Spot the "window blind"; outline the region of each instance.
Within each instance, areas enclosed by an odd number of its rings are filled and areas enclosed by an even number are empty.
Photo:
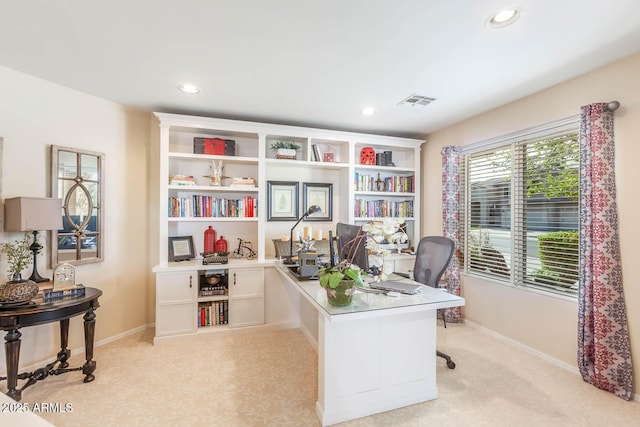
[[[531,286],[566,294],[576,294],[578,275],[578,240],[579,155],[578,132],[565,132],[561,134],[512,142],[486,151],[467,154],[465,160],[465,202],[464,241],[466,270],[472,274],[487,275],[520,286]]]

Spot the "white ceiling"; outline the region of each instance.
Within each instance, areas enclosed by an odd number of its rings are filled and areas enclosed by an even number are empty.
[[[640,0],[225,0],[32,0],[28,1],[0,0],[0,65],[122,104],[150,111],[174,112],[406,136],[422,136],[440,128],[572,78],[640,50]],[[523,9],[522,17],[513,26],[489,30],[485,23],[492,14],[513,5]],[[401,100],[414,93],[438,99],[427,107],[397,106]],[[175,88],[182,82],[192,82],[202,89],[198,95],[183,94]],[[372,105],[378,113],[362,117],[360,110]]]

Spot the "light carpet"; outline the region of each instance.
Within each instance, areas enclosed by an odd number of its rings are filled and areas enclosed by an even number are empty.
[[[95,349],[96,381],[84,384],[79,372],[49,378],[24,391],[22,401],[31,405],[44,402],[72,404],[72,411],[63,413],[41,413],[42,417],[59,426],[319,426],[315,411],[317,391],[317,355],[298,329],[227,336],[204,335],[182,341],[152,346],[153,330],[135,334]],[[579,376],[467,325],[449,325],[448,329],[438,328],[438,348],[450,354],[457,364],[456,370],[449,370],[442,359],[438,359],[437,376],[440,397],[436,400],[347,422],[340,426],[427,426],[450,427],[603,426],[640,426],[640,404],[626,401],[584,383]],[[83,364],[83,356],[73,356],[71,366]],[[6,392],[5,382],[0,388]]]

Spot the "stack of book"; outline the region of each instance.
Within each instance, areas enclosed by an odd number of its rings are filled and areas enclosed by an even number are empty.
[[[77,297],[85,295],[85,288],[82,284],[79,284],[68,287],[52,289],[54,288],[43,289],[43,297],[44,301],[48,301],[66,298],[67,297]]]
[[[169,181],[169,185],[173,185],[192,186],[196,185],[195,179],[193,176],[181,175],[174,175],[170,177]]]
[[[256,186],[256,181],[254,178],[242,177],[234,177],[233,176],[232,181],[230,186],[235,187],[246,187],[255,188]]]

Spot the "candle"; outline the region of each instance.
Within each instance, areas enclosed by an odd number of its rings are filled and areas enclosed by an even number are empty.
[[[301,231],[295,231],[295,241],[300,241],[300,236],[301,238],[300,232]]]
[[[304,226],[303,229],[303,237],[306,239],[312,238],[312,227],[310,226]]]
[[[322,230],[318,230],[314,231],[314,240],[318,241],[323,239],[322,235],[323,234]]]
[[[287,235],[281,235],[281,241],[287,241],[289,240],[289,236]]]

